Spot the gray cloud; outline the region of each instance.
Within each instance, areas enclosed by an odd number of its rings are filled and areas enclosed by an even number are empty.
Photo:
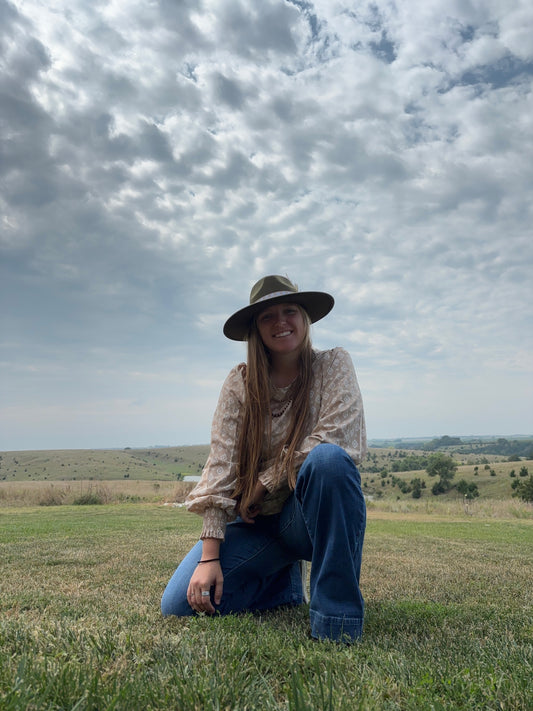
[[[222,40],[223,46],[228,47],[232,53],[236,53],[246,58],[252,57],[260,59],[265,57],[265,53],[272,52],[283,55],[296,53],[297,43],[294,37],[295,26],[299,23],[299,13],[288,4],[269,0],[258,4],[226,0],[218,4],[219,10],[217,21],[218,38]]]
[[[528,188],[532,183],[531,81],[533,56],[528,32],[533,14],[519,2],[453,6],[441,0],[430,3],[339,3],[227,1],[87,4],[38,3],[0,0],[0,275],[3,304],[0,355],[6,385],[1,447],[107,446],[207,440],[212,409],[225,373],[245,352],[219,335],[226,316],[245,302],[252,282],[267,272],[287,273],[304,287],[333,291],[338,304],[330,318],[314,328],[316,346],[346,345],[354,355],[366,401],[371,436],[440,434],[453,425],[456,432],[531,432],[531,319],[532,207]]]

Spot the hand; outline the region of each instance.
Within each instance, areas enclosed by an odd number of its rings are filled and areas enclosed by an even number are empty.
[[[187,600],[192,609],[198,612],[205,612],[209,614],[215,614],[215,608],[211,601],[211,590],[214,586],[214,594],[213,596],[215,604],[219,605],[222,597],[223,587],[223,575],[219,560],[207,563],[199,563],[196,568],[191,578],[187,592]],[[206,590],[210,594],[202,595]]]
[[[263,500],[267,492],[266,487],[259,481],[257,481],[255,486],[254,493],[245,511],[239,506],[239,514],[244,522],[250,524],[255,522],[254,519],[259,514]]]

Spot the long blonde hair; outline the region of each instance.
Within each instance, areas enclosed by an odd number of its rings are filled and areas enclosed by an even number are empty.
[[[248,341],[248,354],[245,378],[245,403],[238,444],[237,483],[232,496],[239,501],[241,510],[246,510],[252,497],[259,472],[262,468],[262,454],[265,442],[270,440],[271,433],[270,386],[270,359],[268,350],[264,346],[254,319],[251,325]],[[295,486],[297,473],[294,466],[294,457],[298,446],[305,435],[305,427],[309,410],[309,399],[312,377],[312,352],[310,336],[310,320],[304,308],[298,306],[304,319],[305,333],[299,356],[299,375],[294,386],[295,392],[292,404],[290,425],[285,441],[281,443],[275,455],[276,476],[281,477],[283,471],[287,472],[288,485],[293,490]]]

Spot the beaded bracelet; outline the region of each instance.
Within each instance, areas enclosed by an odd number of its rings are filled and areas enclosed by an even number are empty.
[[[199,564],[203,563],[207,563],[216,561],[220,561],[220,558],[212,558],[214,559],[199,560],[198,563]]]

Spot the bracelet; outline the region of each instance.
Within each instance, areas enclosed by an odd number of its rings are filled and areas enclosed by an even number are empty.
[[[199,559],[198,564],[205,563],[213,562],[218,561],[220,561],[220,558],[211,558],[213,559],[200,560]]]

